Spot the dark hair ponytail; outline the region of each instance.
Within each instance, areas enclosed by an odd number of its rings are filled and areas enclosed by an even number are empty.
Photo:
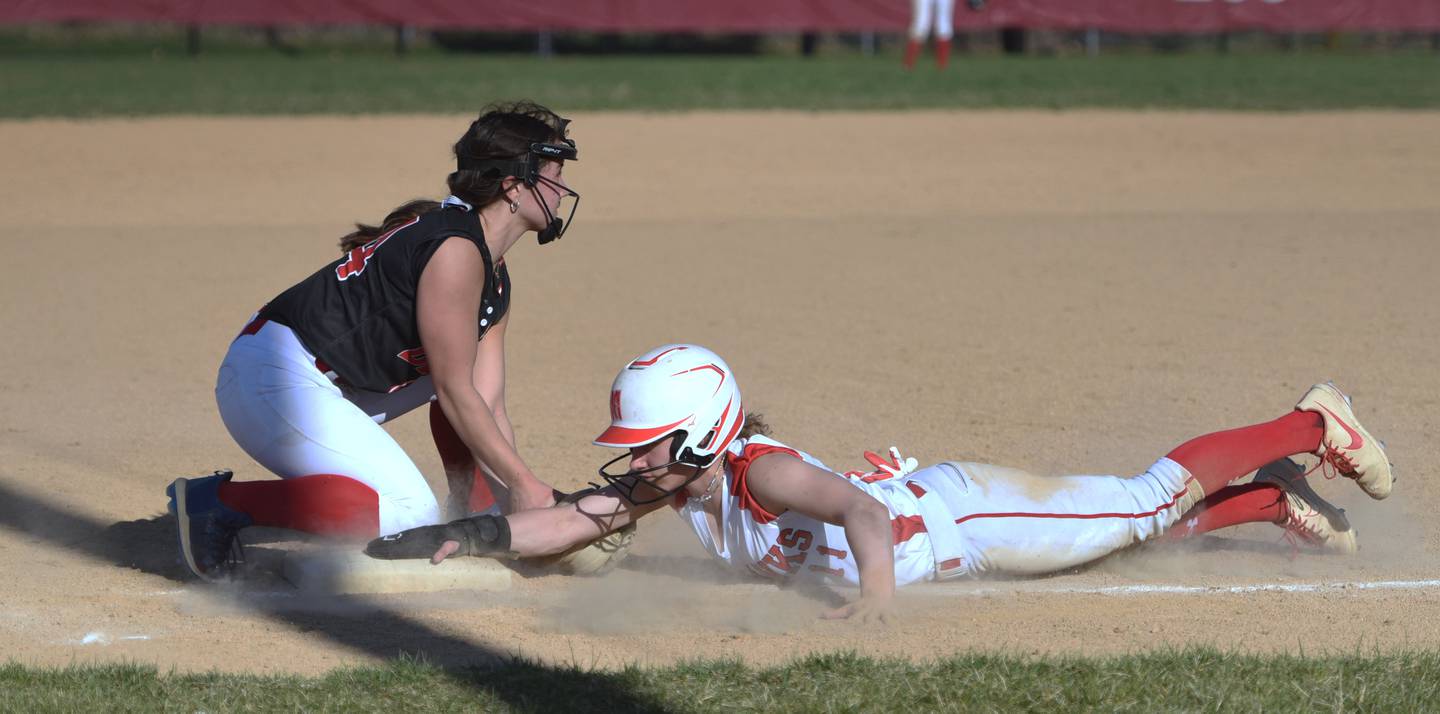
[[[764,418],[762,414],[754,413],[746,414],[739,436],[739,438],[749,438],[757,435],[772,436],[771,428]]]
[[[405,223],[420,215],[436,210],[441,206],[439,202],[426,199],[416,199],[408,202],[392,210],[378,226],[356,223],[356,230],[342,238],[339,243],[342,253],[347,253],[364,245],[396,227]]]
[[[532,143],[552,143],[565,138],[567,121],[546,107],[530,101],[491,104],[485,108],[454,145],[454,154],[458,162],[473,163],[489,160],[519,160],[527,155]],[[496,168],[483,171],[457,170],[448,175],[447,183],[450,193],[479,209],[500,199],[504,189],[503,182],[507,176]],[[391,211],[378,226],[356,223],[356,230],[340,239],[339,246],[343,252],[348,252],[377,238],[392,229],[416,217],[440,208],[440,202],[418,199],[407,202]]]

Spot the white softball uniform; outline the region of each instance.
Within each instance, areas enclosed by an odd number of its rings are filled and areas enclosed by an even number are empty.
[[[1136,477],[1092,476],[1037,477],[1019,470],[974,463],[943,462],[894,479],[883,474],[835,473],[884,504],[891,513],[896,583],[901,586],[918,581],[994,573],[1029,574],[1052,572],[1076,566],[1160,535],[1202,496],[1197,484],[1180,464],[1164,458]],[[772,577],[812,578],[858,585],[858,570],[842,528],[790,511],[772,515],[756,504],[745,483],[749,466],[757,457],[776,452],[788,453],[822,469],[833,471],[815,458],[760,435],[731,443],[716,498],[722,506],[716,533],[698,497],[674,504],[711,555],[731,566]]]
[[[216,399],[223,422],[241,448],[264,467],[284,478],[318,474],[336,474],[362,481],[379,495],[379,531],[384,534],[438,522],[440,514],[435,496],[413,461],[379,424],[429,402],[435,395],[429,376],[389,394],[340,388],[316,366],[316,357],[307,350],[288,326],[266,321],[255,331],[252,326],[235,339],[220,367],[216,388]]]
[[[909,37],[914,40],[923,40],[930,34],[933,25],[936,38],[942,40],[952,39],[954,27],[953,14],[954,0],[912,0],[912,20]]]

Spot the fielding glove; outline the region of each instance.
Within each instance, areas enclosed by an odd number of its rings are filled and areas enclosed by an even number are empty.
[[[431,558],[445,541],[457,541],[461,547],[452,555],[467,556],[508,556],[510,552],[510,531],[508,521],[504,517],[481,515],[454,520],[446,524],[417,527],[374,539],[366,547],[365,552],[372,557],[382,559],[408,559]]]

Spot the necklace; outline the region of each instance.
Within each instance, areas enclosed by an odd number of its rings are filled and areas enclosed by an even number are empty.
[[[702,505],[709,502],[713,497],[719,484],[719,478],[721,474],[718,472],[713,476],[704,494],[698,498],[699,501]]]

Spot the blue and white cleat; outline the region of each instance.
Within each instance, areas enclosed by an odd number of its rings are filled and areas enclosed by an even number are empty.
[[[253,525],[251,517],[246,514],[224,506],[218,498],[219,485],[233,478],[232,471],[224,470],[205,477],[177,479],[165,490],[170,499],[169,509],[176,517],[181,555],[189,570],[201,579],[212,582],[226,581],[244,561],[244,553],[238,537],[238,530]]]

